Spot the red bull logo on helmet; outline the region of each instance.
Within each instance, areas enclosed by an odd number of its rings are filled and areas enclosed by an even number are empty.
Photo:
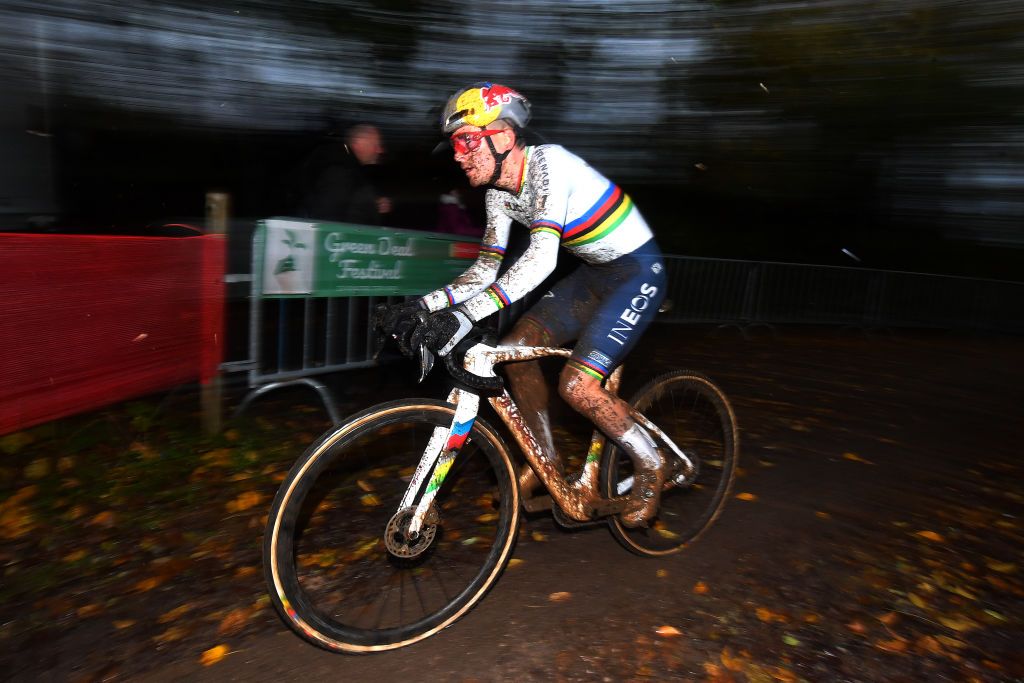
[[[486,83],[481,87],[470,89],[461,94],[456,103],[455,110],[466,112],[462,119],[468,124],[481,127],[485,126],[494,121],[499,117],[503,105],[511,103],[515,97],[521,97],[515,90],[501,85]]]

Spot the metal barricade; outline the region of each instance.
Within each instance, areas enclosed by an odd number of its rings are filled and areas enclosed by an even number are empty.
[[[1016,334],[1024,333],[1024,283],[893,271],[783,263],[738,261],[672,256],[666,256],[672,310],[658,319],[666,322],[735,325],[817,324],[855,326],[864,328],[901,327],[965,329]]]

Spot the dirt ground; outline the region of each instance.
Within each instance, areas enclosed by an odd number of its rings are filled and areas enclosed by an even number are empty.
[[[357,658],[317,650],[287,631],[269,606],[259,568],[263,519],[282,473],[327,424],[311,393],[260,399],[250,414],[214,439],[198,435],[194,397],[183,391],[126,404],[3,438],[0,466],[0,678],[8,680],[288,680],[609,681],[651,679],[734,681],[907,680],[1007,681],[1024,679],[1024,539],[1021,440],[1024,435],[1023,340],[938,333],[781,328],[742,335],[736,330],[663,326],[653,329],[626,369],[638,378],[673,367],[689,367],[714,377],[732,397],[741,429],[740,473],[725,512],[700,542],[670,558],[651,560],[629,554],[603,529],[563,532],[546,515],[531,516],[523,525],[512,565],[476,610],[439,635],[396,652]],[[413,387],[400,367],[339,379],[344,412],[414,392],[439,397],[443,386]]]

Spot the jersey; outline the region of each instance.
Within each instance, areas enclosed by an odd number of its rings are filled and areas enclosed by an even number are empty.
[[[650,229],[628,195],[579,157],[558,145],[527,146],[517,192],[493,188],[488,190],[485,199],[487,222],[478,258],[466,271],[447,286],[426,295],[422,301],[431,312],[457,304],[472,321],[479,321],[518,300],[540,285],[555,269],[560,248],[564,248],[589,264],[605,264],[631,253],[652,239]],[[529,228],[530,242],[524,253],[501,277],[497,277],[504,257],[513,220]]]

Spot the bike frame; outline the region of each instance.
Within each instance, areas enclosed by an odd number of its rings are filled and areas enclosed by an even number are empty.
[[[622,496],[632,487],[632,476],[619,483],[616,497],[604,499],[599,490],[599,462],[606,438],[599,430],[594,430],[584,466],[579,477],[570,481],[560,474],[551,454],[545,453],[524,419],[507,389],[503,388],[500,394],[487,399],[511,432],[528,462],[561,510],[573,520],[583,522],[623,511],[627,498]],[[415,535],[422,527],[437,494],[460,449],[464,444],[479,412],[480,394],[455,386],[446,400],[457,407],[449,427],[436,427],[406,489],[398,511],[416,507],[408,531]],[[573,351],[565,348],[503,345],[493,346],[480,343],[472,346],[465,354],[463,365],[466,370],[481,377],[495,377],[494,368],[501,363],[535,360],[550,356],[569,357]],[[690,468],[693,462],[655,425],[632,407],[629,414]],[[605,387],[613,394],[617,393],[623,369],[620,365],[606,380]],[[422,489],[423,493],[417,502],[416,497]]]

